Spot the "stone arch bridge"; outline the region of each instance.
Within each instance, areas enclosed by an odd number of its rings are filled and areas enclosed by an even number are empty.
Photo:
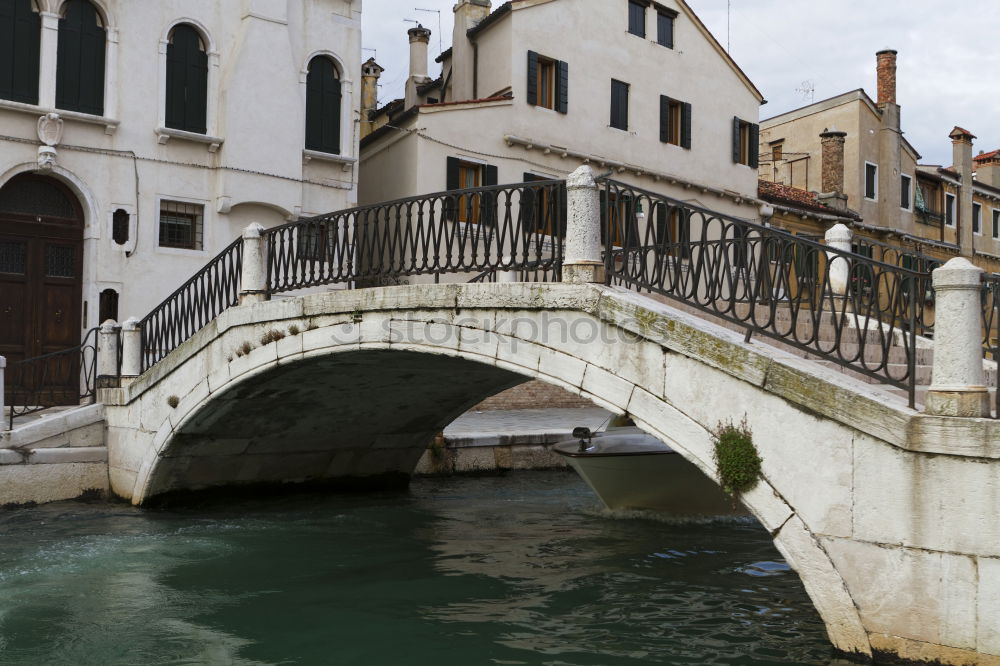
[[[138,504],[172,491],[260,481],[379,481],[406,478],[433,435],[469,406],[502,389],[536,378],[564,387],[618,413],[628,413],[641,428],[663,439],[712,477],[712,430],[722,421],[747,419],[763,458],[763,482],[742,499],[800,575],[838,650],[868,656],[874,653],[950,655],[956,659],[1000,653],[1000,527],[994,512],[1000,501],[1000,451],[990,443],[991,421],[930,416],[908,408],[906,399],[795,356],[623,289],[587,284],[500,284],[406,286],[336,291],[243,305],[226,311],[130,384],[102,391],[108,428],[109,470],[113,493]]]

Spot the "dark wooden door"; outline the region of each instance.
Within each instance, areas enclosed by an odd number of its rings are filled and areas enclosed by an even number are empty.
[[[73,404],[79,399],[79,358],[73,354],[47,363],[34,364],[29,368],[18,368],[17,361],[33,358],[79,345],[83,329],[82,316],[83,220],[78,201],[66,188],[53,179],[32,175],[23,175],[14,178],[0,190],[0,354],[9,360],[5,391],[10,402],[23,401],[23,392],[37,394],[37,400],[53,404]]]

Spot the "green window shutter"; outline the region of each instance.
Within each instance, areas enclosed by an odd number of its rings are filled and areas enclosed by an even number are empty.
[[[732,124],[732,161],[739,164],[741,155],[740,152],[740,134],[742,122],[739,117],[734,117]]]
[[[88,0],[70,0],[65,5],[64,16],[59,23],[57,54],[57,77],[56,104],[58,108],[96,115],[103,115],[106,36],[105,30],[98,23],[99,18],[96,9]]]
[[[455,190],[459,189],[459,165],[460,161],[454,157],[447,157],[446,178],[446,190]]]
[[[538,53],[531,51],[527,51],[527,100],[529,105],[537,105],[538,98],[537,82]]]
[[[557,90],[556,111],[562,113],[568,113],[568,63],[559,60],[556,65],[556,86]]]
[[[341,100],[341,85],[334,62],[324,56],[317,56],[310,62],[307,77],[306,122],[306,148],[330,154],[340,154]]]
[[[690,103],[682,103],[681,132],[681,146],[686,149],[690,149],[691,147],[692,134],[691,123],[691,110],[692,108]]]
[[[41,24],[40,15],[32,10],[30,0],[0,0],[0,98],[31,104],[38,104],[39,56]]]
[[[486,224],[495,225],[497,208],[496,201],[499,195],[499,191],[483,192],[481,198],[481,221]],[[497,185],[498,181],[498,171],[496,165],[485,165],[483,168],[483,182],[484,186],[490,186]]]
[[[484,186],[492,186],[498,184],[498,168],[494,165],[486,165],[484,169]]]
[[[202,134],[206,133],[207,77],[208,66],[207,55],[202,49],[200,36],[192,26],[182,24],[173,29],[171,42],[167,48],[166,105],[165,121],[167,127]]]
[[[750,123],[748,135],[748,161],[751,168],[757,169],[759,165],[759,125]]]
[[[670,123],[669,112],[669,100],[666,96],[660,95],[660,121],[659,125],[660,141],[665,143],[669,141],[669,127]]]

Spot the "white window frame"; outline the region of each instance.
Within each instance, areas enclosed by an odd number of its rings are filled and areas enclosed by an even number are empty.
[[[152,244],[156,249],[157,253],[164,254],[194,256],[203,256],[215,253],[214,237],[210,237],[209,231],[214,225],[210,224],[209,216],[212,210],[209,200],[178,196],[157,194],[156,199],[155,218],[156,224],[152,226]],[[198,205],[202,206],[202,249],[194,249],[163,246],[159,245],[160,221],[160,215],[162,202],[172,202],[184,204]]]
[[[156,132],[159,144],[163,145],[169,142],[171,138],[206,144],[209,152],[216,153],[225,141],[218,134],[218,119],[217,100],[219,96],[219,67],[220,57],[216,43],[206,26],[194,18],[185,17],[172,20],[161,34],[158,50],[158,116]],[[199,134],[166,127],[167,48],[170,34],[174,28],[182,24],[189,24],[198,32],[205,44],[208,63],[206,99],[206,134]]]
[[[981,204],[977,202],[973,202],[972,207],[972,218],[971,222],[974,235],[979,236],[983,236],[983,223],[982,212],[983,208]],[[979,210],[979,230],[976,232],[976,211]]]
[[[956,215],[957,213],[955,205],[956,201],[956,197],[953,193],[944,192],[944,209],[942,213],[944,217],[944,227],[956,228]],[[949,215],[949,204],[950,202],[951,222],[948,221]]]
[[[864,200],[876,201],[878,200],[879,178],[878,164],[866,161],[864,161],[865,169],[863,175],[862,192]],[[867,191],[867,166],[871,166],[875,168],[874,189],[874,195],[869,197]]]
[[[912,212],[915,193],[914,190],[913,178],[907,174],[901,174],[900,177],[901,186],[904,178],[909,182],[909,195],[907,201],[907,206],[901,208],[903,211]]]
[[[1000,208],[991,208],[991,220],[992,228],[991,226],[992,238],[995,240],[1000,240]]]

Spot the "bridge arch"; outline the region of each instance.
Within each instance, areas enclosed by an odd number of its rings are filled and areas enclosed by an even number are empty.
[[[123,390],[116,406],[106,399],[111,483],[115,493],[138,504],[169,491],[255,481],[398,479],[408,476],[433,435],[467,408],[491,394],[530,379],[540,379],[575,392],[615,412],[629,414],[641,428],[671,443],[678,452],[714,479],[711,432],[720,422],[748,417],[764,459],[764,480],[742,499],[799,574],[838,649],[870,655],[871,648],[856,607],[823,542],[827,535],[849,536],[853,445],[862,435],[853,427],[823,419],[791,398],[803,383],[795,358],[771,358],[746,345],[740,336],[674,311],[668,316],[649,300],[630,293],[583,285],[488,284],[374,288],[311,295],[231,308]],[[848,391],[827,380],[824,390],[830,400],[844,399]],[[813,433],[816,439],[803,451],[801,432]],[[359,426],[347,414],[359,412],[367,422]]]

